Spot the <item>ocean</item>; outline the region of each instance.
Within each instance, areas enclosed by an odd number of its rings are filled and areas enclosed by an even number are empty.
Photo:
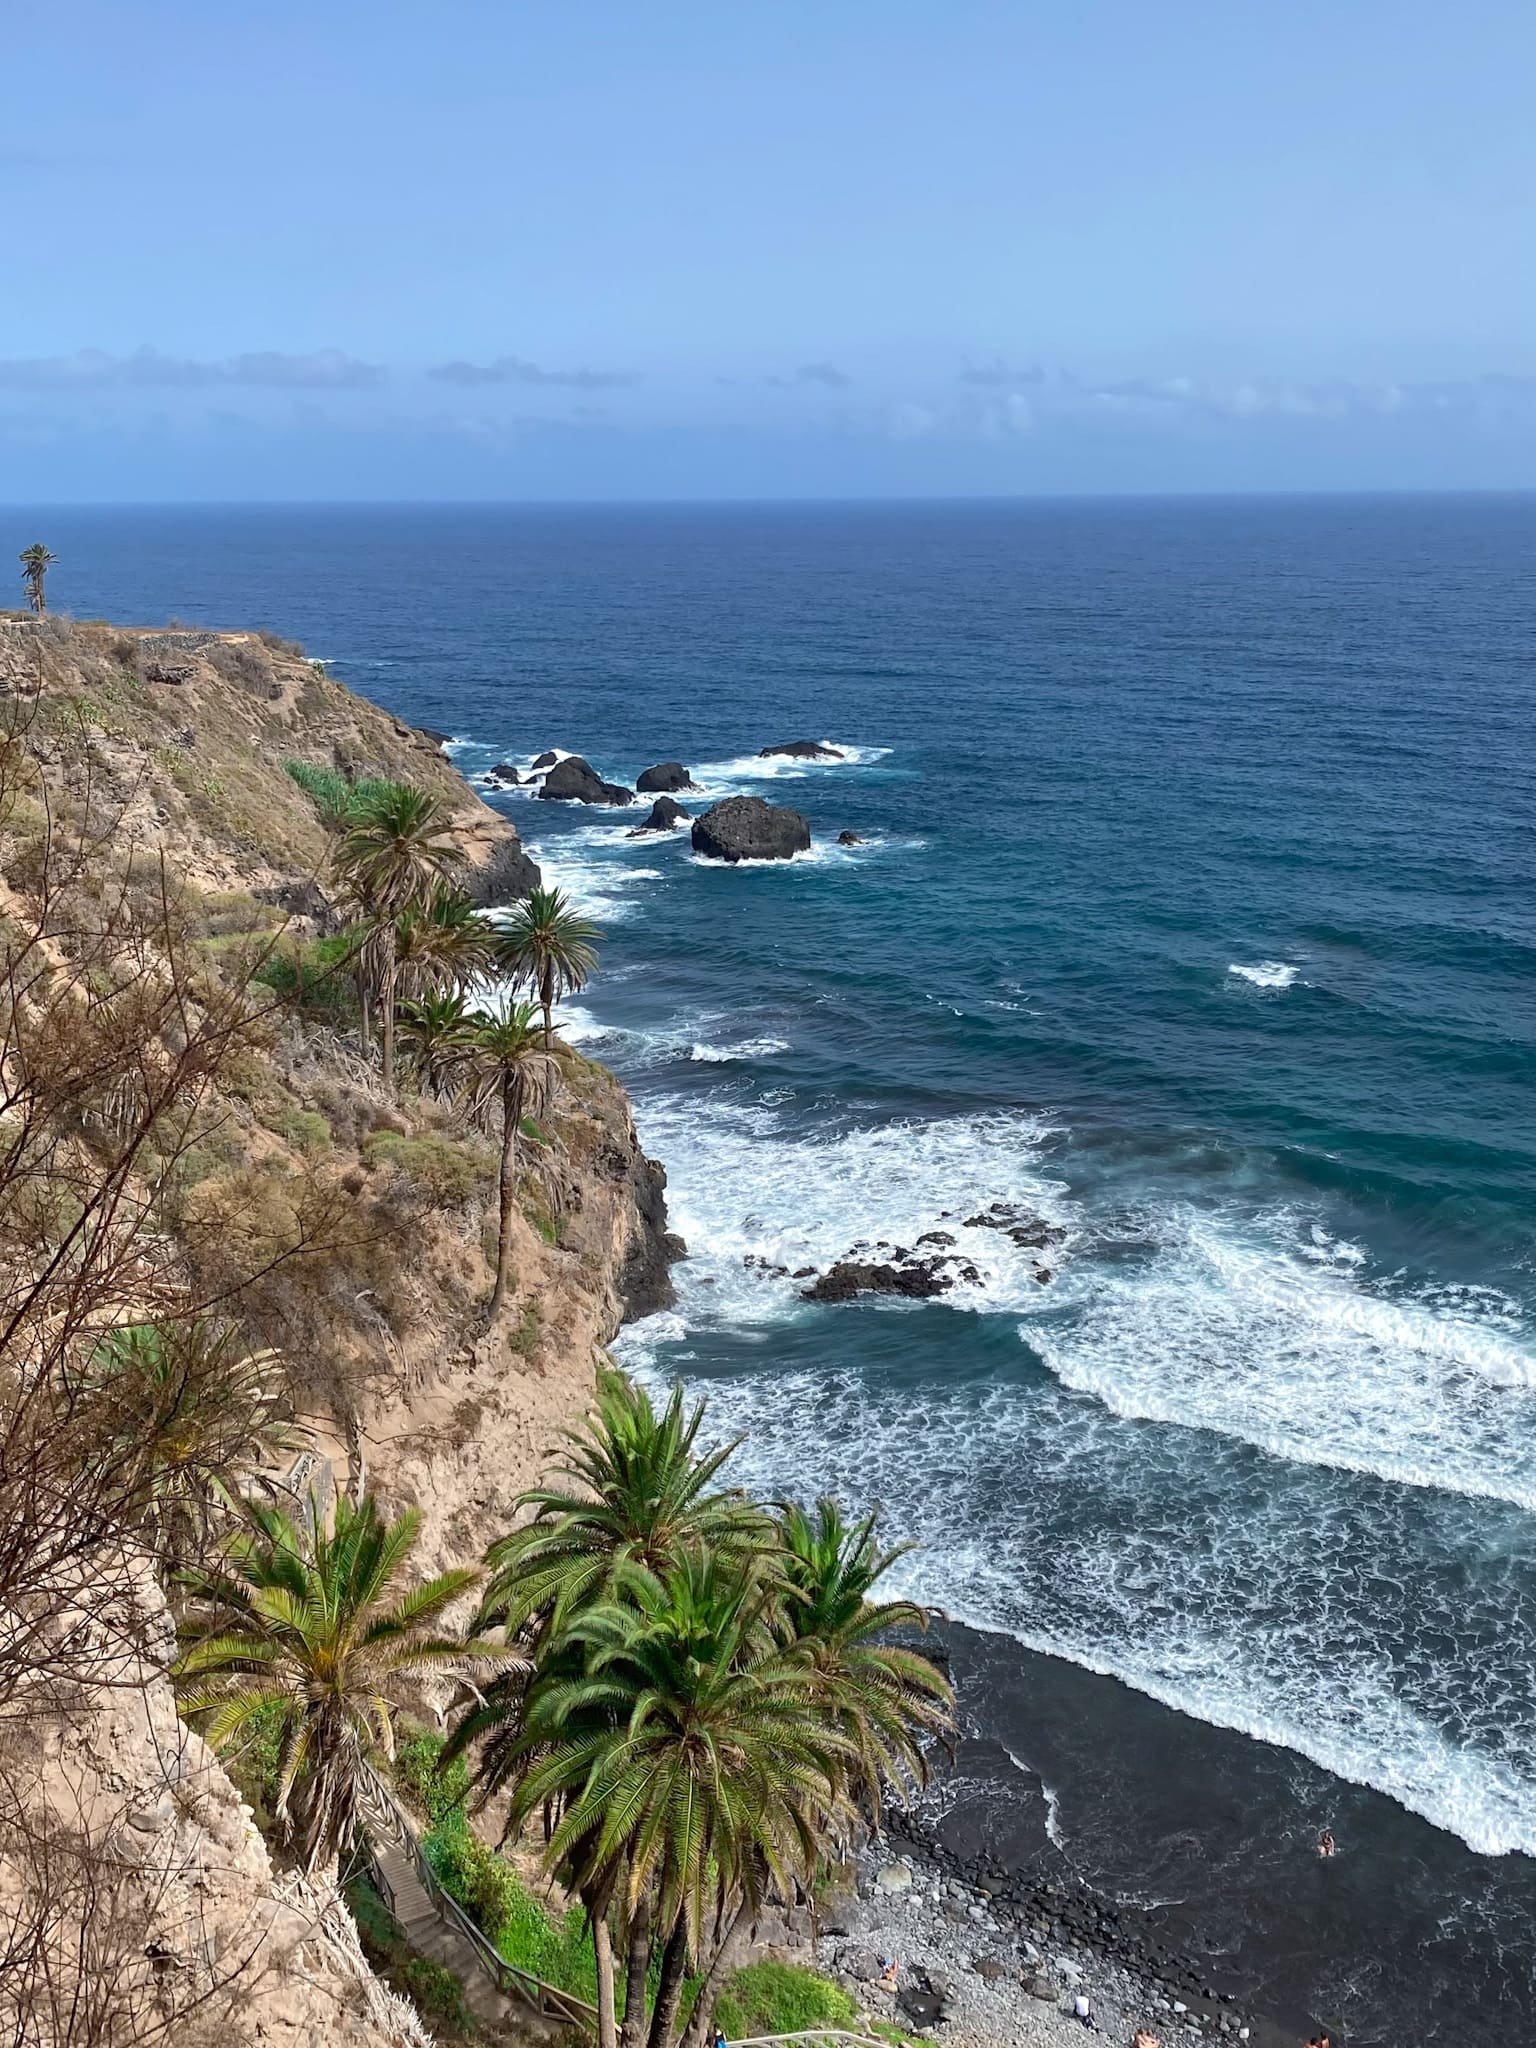
[[[1536,500],[1510,497],[599,509],[199,509],[5,514],[12,552],[40,536],[59,554],[49,593],[79,616],[275,627],[402,716],[449,731],[464,771],[573,749],[613,780],[677,757],[711,797],[748,790],[803,810],[816,845],[795,863],[724,870],[693,858],[685,834],[629,839],[630,815],[499,795],[539,861],[604,927],[603,969],[570,1015],[571,1034],[625,1079],[688,1248],[676,1308],[623,1334],[625,1363],[708,1396],[714,1429],[751,1431],[740,1471],[771,1494],[835,1491],[918,1544],[899,1577],[971,1630],[956,1649],[968,1716],[1046,1785],[1062,1865],[1159,1911],[1270,2009],[1331,2020],[1360,2044],[1522,2036],[1536,2016],[1536,1306],[1536,769],[1531,740]],[[934,1302],[806,1304],[793,1273],[878,1239],[902,1245],[944,1230],[977,1274]],[[1045,1254],[967,1220],[1003,1201],[1066,1232]],[[805,738],[837,746],[839,762],[761,761],[762,746]]]

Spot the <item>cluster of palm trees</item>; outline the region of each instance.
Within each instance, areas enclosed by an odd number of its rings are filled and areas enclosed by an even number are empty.
[[[499,1801],[505,1839],[538,1823],[547,1873],[581,1901],[591,1927],[598,1978],[599,2048],[674,2048],[706,2039],[717,1994],[737,1955],[732,1937],[770,1902],[794,1903],[848,1852],[862,1815],[878,1819],[883,1794],[924,1779],[927,1744],[950,1730],[952,1695],[932,1663],[898,1638],[926,1621],[917,1605],[879,1597],[879,1582],[902,1551],[881,1549],[871,1519],[849,1524],[834,1504],[761,1506],[721,1479],[733,1447],[701,1451],[702,1406],[686,1413],[680,1391],[661,1407],[614,1374],[548,1485],[522,1499],[532,1518],[490,1547],[477,1613],[465,1635],[443,1630],[442,1615],[478,1575],[453,1571],[403,1594],[398,1589],[418,1527],[413,1514],[386,1523],[371,1503],[340,1507],[330,1536],[261,1507],[214,1567],[186,1574],[192,1630],[177,1673],[184,1709],[224,1748],[264,1715],[280,1721],[279,1818],[310,1869],[347,1850],[365,1759],[391,1753],[390,1678],[403,1671],[449,1672],[472,1682],[442,1759],[468,1758],[478,1801]]]
[[[558,889],[536,888],[499,922],[478,910],[452,879],[462,859],[442,801],[431,792],[398,781],[368,784],[339,811],[331,864],[353,914],[365,1045],[371,1048],[377,1016],[382,1083],[391,1101],[398,1096],[397,1046],[403,1047],[418,1085],[430,1094],[459,1100],[470,1120],[500,1135],[498,1250],[491,1314],[501,1309],[510,1285],[510,1228],[516,1202],[519,1136],[526,1117],[537,1116],[556,1084],[563,1055],[554,1036],[554,1009],[563,998],[582,989],[595,966],[598,931]]]

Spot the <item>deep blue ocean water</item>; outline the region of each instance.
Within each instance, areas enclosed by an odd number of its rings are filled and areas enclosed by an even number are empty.
[[[1536,500],[1404,499],[853,508],[174,510],[3,515],[15,551],[41,535],[60,556],[51,595],[81,616],[275,626],[405,717],[452,731],[464,770],[570,748],[614,779],[680,757],[711,795],[750,789],[802,809],[817,845],[793,865],[723,871],[692,859],[685,835],[629,840],[631,817],[500,796],[541,861],[605,926],[603,971],[572,1017],[573,1033],[626,1078],[689,1247],[677,1310],[625,1335],[630,1364],[707,1390],[720,1427],[750,1427],[749,1476],[775,1491],[835,1488],[919,1540],[911,1583],[995,1640],[970,1708],[1054,1783],[1062,1855],[1126,1895],[1158,1898],[1252,1982],[1381,2041],[1536,2019],[1528,1929],[1536,1891],[1536,777],[1531,740]],[[938,1303],[811,1307],[777,1269],[826,1264],[862,1237],[909,1244],[929,1229],[951,1231],[982,1276]],[[1047,1215],[1069,1232],[1042,1285],[1031,1253],[963,1220],[998,1199]],[[841,764],[760,763],[760,746],[806,737],[846,749]],[[1326,1822],[1343,1852],[1320,1885],[1311,1841]],[[1064,1711],[1078,1672],[1116,1679]],[[1160,1771],[1180,1789],[1177,1815],[1146,1792]]]

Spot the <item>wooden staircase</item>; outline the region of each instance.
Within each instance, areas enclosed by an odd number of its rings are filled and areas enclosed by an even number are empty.
[[[460,1983],[467,2008],[484,2023],[516,2019],[520,2035],[526,2037],[531,2017],[544,2021],[549,2041],[576,2029],[596,2035],[596,2008],[505,1962],[480,1928],[442,1888],[425,1857],[413,1821],[377,1774],[366,1768],[359,1801],[363,1843],[371,1876],[411,1946],[449,1970]]]

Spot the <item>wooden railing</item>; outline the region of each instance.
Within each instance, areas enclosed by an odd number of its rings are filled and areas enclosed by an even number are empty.
[[[415,1824],[385,1782],[365,1764],[359,1801],[364,1843],[373,1879],[393,1912],[395,1900],[376,1848],[380,1838],[393,1841],[405,1852],[437,1913],[466,1940],[478,1964],[504,1995],[519,1997],[546,2017],[559,2019],[596,2034],[598,2015],[595,2007],[505,1960],[481,1928],[443,1886],[424,1851]]]

